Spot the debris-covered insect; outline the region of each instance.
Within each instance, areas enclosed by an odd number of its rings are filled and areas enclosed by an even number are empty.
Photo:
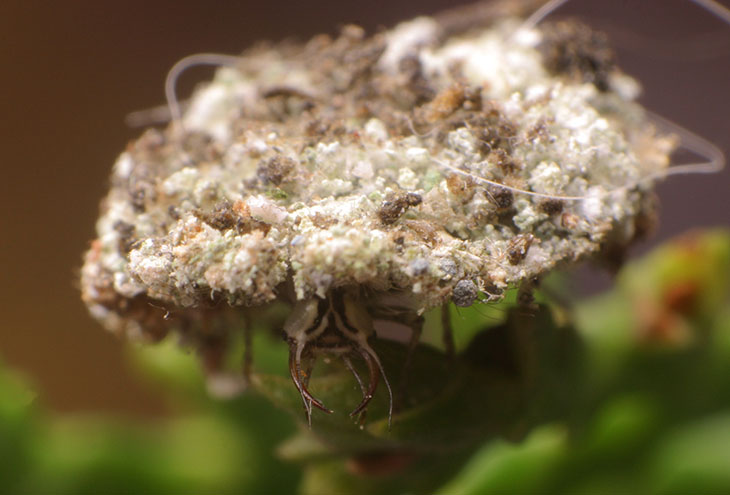
[[[619,70],[604,37],[573,21],[538,25],[546,14],[564,2],[548,2],[528,20],[521,20],[543,1],[485,3],[434,17],[421,17],[369,37],[356,26],[346,26],[338,37],[318,36],[303,44],[259,47],[236,57],[205,55],[188,57],[173,69],[167,87],[173,120],[164,131],[149,129],[118,158],[82,274],[83,298],[94,316],[112,330],[159,339],[171,330],[179,331],[204,353],[225,347],[227,333],[235,331],[215,323],[228,307],[241,312],[282,300],[293,307],[283,329],[290,348],[290,373],[310,417],[313,407],[330,410],[307,389],[311,368],[319,354],[339,355],[359,383],[364,397],[352,414],[365,410],[381,376],[387,387],[392,411],[393,393],[378,356],[370,345],[376,336],[373,320],[396,320],[409,326],[417,340],[424,310],[452,303],[462,307],[526,282],[530,284],[558,266],[624,249],[654,212],[653,182],[685,168],[670,167],[670,155],[680,143],[709,157],[708,170],[722,165],[722,155],[712,145],[651,115],[635,102],[639,85]],[[182,69],[196,63],[222,64],[213,81],[197,90],[183,114],[174,98],[174,80]],[[361,380],[350,359],[361,359],[368,368],[368,383]],[[175,317],[165,319],[159,308],[170,310]]]

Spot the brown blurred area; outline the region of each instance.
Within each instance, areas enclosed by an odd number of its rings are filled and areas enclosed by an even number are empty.
[[[0,325],[0,360],[30,377],[40,395],[41,402],[63,412],[109,411],[121,414],[149,415],[165,411],[153,388],[141,383],[125,362],[123,342],[102,330],[87,314],[75,285],[82,254],[93,237],[98,205],[106,190],[108,173],[118,153],[142,130],[125,127],[125,114],[163,103],[162,86],[167,69],[183,56],[198,52],[237,53],[258,39],[306,38],[320,32],[332,32],[343,23],[356,22],[371,31],[407,18],[467,2],[440,0],[381,0],[362,2],[311,0],[304,2],[269,0],[262,2],[143,1],[107,2],[72,0],[64,2],[5,0],[0,4],[0,110],[1,177],[0,184],[0,246],[2,319]],[[656,0],[632,1],[572,0],[554,16],[577,15],[606,31],[618,44],[621,67],[641,80],[645,89],[643,101],[654,110],[718,144],[727,154],[730,150],[730,28],[686,0]],[[678,176],[661,185],[662,224],[651,243],[696,226],[730,225],[730,171],[716,176]],[[185,95],[196,81],[210,76],[210,70],[191,70],[179,86]]]

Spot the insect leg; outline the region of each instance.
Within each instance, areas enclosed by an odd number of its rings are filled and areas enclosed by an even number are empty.
[[[442,334],[442,340],[446,354],[450,362],[453,362],[455,358],[455,347],[452,327],[451,322],[450,307],[448,302],[442,306],[441,314]]]
[[[244,326],[243,333],[244,341],[243,374],[246,385],[250,383],[251,372],[252,368],[252,331],[250,318],[246,314],[244,317]]]
[[[417,316],[411,320],[408,325],[410,328],[411,332],[406,355],[401,371],[400,378],[398,385],[397,396],[399,404],[400,404],[406,392],[409,371],[412,361],[413,354],[420,340],[423,328],[424,320],[423,316]]]

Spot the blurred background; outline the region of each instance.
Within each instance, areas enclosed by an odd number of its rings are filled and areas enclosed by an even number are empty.
[[[428,14],[466,2],[451,0],[372,0],[368,2],[317,0],[294,2],[279,0],[226,2],[129,0],[122,2],[5,0],[0,3],[0,137],[2,160],[0,219],[1,307],[0,360],[30,377],[42,404],[58,412],[109,412],[146,417],[165,415],[165,407],[152,388],[141,383],[125,361],[122,342],[102,330],[88,315],[79,298],[76,280],[82,254],[93,237],[98,205],[107,188],[107,178],[117,154],[142,131],[125,126],[127,113],[163,104],[163,82],[168,69],[180,58],[195,52],[237,53],[259,39],[307,38],[322,31],[332,33],[343,23],[358,23],[371,32],[419,14]],[[719,145],[727,155],[730,151],[730,28],[687,0],[574,0],[556,12],[555,18],[575,15],[606,31],[616,44],[621,67],[642,81],[646,106]],[[662,201],[661,226],[652,240],[636,249],[640,251],[677,233],[699,226],[730,225],[730,169],[716,176],[676,176],[658,187]],[[196,82],[211,76],[210,69],[195,69],[185,75],[179,86],[181,95],[187,95]]]

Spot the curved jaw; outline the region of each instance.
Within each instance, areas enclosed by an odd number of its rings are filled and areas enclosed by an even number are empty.
[[[373,397],[377,387],[380,370],[376,368],[373,357],[361,348],[360,352],[367,365],[369,374],[369,384],[366,390],[362,381],[354,368],[350,364],[348,367],[360,386],[363,396],[361,403],[350,413],[350,416],[354,416],[364,411],[370,401]]]
[[[355,378],[362,392],[362,400],[349,415],[354,416],[364,413],[375,393],[381,376],[386,385],[390,399],[388,422],[390,428],[393,405],[393,395],[389,382],[378,357],[368,343],[368,338],[374,334],[368,315],[352,300],[340,293],[333,293],[325,300],[315,300],[303,301],[295,308],[285,326],[285,331],[289,345],[289,369],[291,377],[302,398],[308,422],[311,427],[311,415],[313,406],[329,414],[334,412],[325,406],[322,401],[313,396],[308,389],[308,383],[317,354],[325,353],[338,355]],[[369,371],[366,385],[354,367],[350,359],[352,355],[362,357]]]
[[[355,416],[364,412],[375,394],[381,375],[387,387],[390,398],[390,403],[388,421],[390,426],[392,411],[392,394],[391,387],[377,356],[371,348],[357,347],[357,343],[352,342],[350,347],[345,351],[337,350],[345,365],[355,378],[362,392],[362,400],[349,415]],[[291,377],[302,398],[309,424],[311,425],[311,414],[313,406],[331,415],[333,410],[326,407],[323,402],[312,395],[308,388],[308,384],[313,363],[303,366],[303,361],[310,361],[312,351],[305,345],[303,352],[297,352],[298,344],[290,339],[289,369]],[[368,370],[368,378],[367,385],[362,379],[350,360],[350,354],[357,354],[363,358]]]
[[[290,342],[289,369],[292,379],[301,396],[307,410],[308,419],[311,425],[311,406],[313,405],[330,415],[333,411],[330,409],[326,408],[322,402],[311,395],[307,388],[310,372],[302,369],[301,354],[296,352],[296,342]]]

